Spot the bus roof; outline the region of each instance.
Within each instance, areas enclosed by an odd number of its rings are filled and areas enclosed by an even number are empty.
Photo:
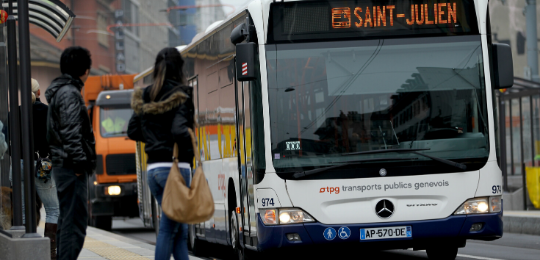
[[[233,14],[229,16],[225,19],[221,21],[217,21],[212,24],[206,29],[204,33],[200,33],[196,35],[190,44],[178,46],[176,47],[183,55],[192,48],[204,40],[209,37],[215,32],[229,24],[233,21],[239,16],[244,15],[248,7],[247,3],[246,5]],[[153,72],[153,66],[146,69],[140,73],[135,76],[134,82],[137,82],[145,77],[149,75]]]

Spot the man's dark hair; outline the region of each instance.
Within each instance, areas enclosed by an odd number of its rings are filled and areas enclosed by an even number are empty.
[[[63,51],[60,61],[60,69],[62,74],[67,74],[73,77],[78,78],[84,75],[87,70],[91,68],[91,55],[89,51],[85,48],[78,46],[69,47]]]

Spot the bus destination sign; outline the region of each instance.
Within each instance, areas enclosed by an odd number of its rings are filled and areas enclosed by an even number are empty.
[[[455,2],[453,3],[435,3],[432,8],[429,4],[410,4],[410,14],[394,12],[396,5],[364,7],[337,7],[331,9],[331,18],[332,28],[350,28],[354,25],[356,28],[369,27],[394,27],[394,20],[401,20],[400,25],[406,24],[411,26],[416,25],[420,26],[425,25],[444,24],[457,25],[457,12],[458,8]]]
[[[473,0],[354,0],[338,1],[328,0],[326,1],[311,1],[277,2],[271,5],[273,24],[270,41],[287,41],[310,40],[338,38],[379,38],[389,37],[420,36],[478,34],[478,30]]]

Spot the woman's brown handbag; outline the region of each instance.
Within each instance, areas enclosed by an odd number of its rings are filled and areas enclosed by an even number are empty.
[[[173,154],[173,164],[170,171],[163,194],[162,207],[163,212],[169,218],[177,222],[192,224],[204,222],[208,220],[213,216],[214,210],[214,203],[210,188],[204,174],[198,148],[195,142],[195,137],[193,132],[190,128],[190,133],[197,166],[191,182],[191,188],[186,186],[186,182],[182,176],[178,167],[178,146],[175,142]]]

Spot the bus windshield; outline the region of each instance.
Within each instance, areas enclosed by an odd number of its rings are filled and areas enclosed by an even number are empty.
[[[127,131],[128,123],[133,113],[132,109],[128,107],[100,107],[100,128],[102,137],[116,137],[127,136]]]
[[[267,57],[272,148],[272,158],[276,171],[307,170],[331,165],[336,163],[374,158],[373,163],[381,163],[381,159],[389,158],[385,165],[404,162],[391,160],[397,157],[410,159],[415,166],[430,163],[430,159],[411,153],[358,153],[368,151],[390,149],[424,149],[422,153],[436,157],[463,163],[482,162],[478,169],[488,160],[488,125],[481,43],[480,36],[451,36],[443,37],[302,43],[267,45]]]

